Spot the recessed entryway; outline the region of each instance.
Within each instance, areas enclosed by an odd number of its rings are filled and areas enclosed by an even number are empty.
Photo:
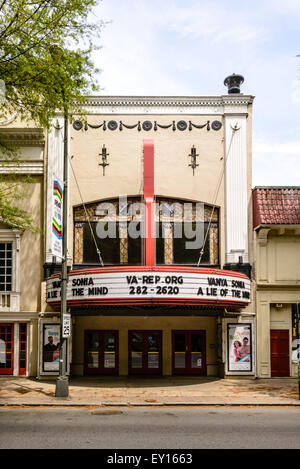
[[[87,330],[85,333],[85,375],[113,375],[118,374],[118,331],[101,331]]]
[[[206,340],[205,331],[172,331],[172,362],[173,374],[206,375]]]
[[[162,375],[162,331],[129,331],[128,335],[129,355],[129,374],[132,375]]]

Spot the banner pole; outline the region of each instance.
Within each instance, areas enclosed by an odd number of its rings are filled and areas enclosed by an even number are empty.
[[[61,302],[60,325],[60,346],[59,369],[59,375],[56,381],[56,386],[55,397],[65,398],[69,396],[69,385],[67,373],[67,339],[63,337],[63,322],[64,316],[67,312],[67,284],[68,280],[67,265],[67,242],[68,232],[67,234],[68,220],[67,218],[68,214],[68,114],[66,109],[64,109],[64,176],[63,207],[62,236],[63,251],[61,281]]]

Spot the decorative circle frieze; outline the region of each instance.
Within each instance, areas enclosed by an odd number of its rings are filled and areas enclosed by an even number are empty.
[[[73,127],[74,129],[78,131],[82,129],[83,125],[83,123],[81,121],[77,120],[75,122],[74,120]]]
[[[133,124],[126,123],[122,121],[110,120],[107,125],[105,121],[101,122],[97,124],[95,123],[92,124],[87,122],[83,122],[79,120],[75,120],[73,124],[74,130],[80,131],[83,127],[86,132],[90,129],[98,129],[102,128],[104,132],[108,128],[109,130],[114,131],[118,129],[121,131],[125,128],[130,130],[135,129],[139,131],[143,130],[147,132],[153,130],[157,132],[158,128],[163,129],[168,129],[172,128],[173,131],[179,130],[180,131],[184,131],[188,129],[191,131],[194,129],[202,129],[206,128],[209,132],[211,127],[216,131],[220,130],[222,127],[222,122],[216,120],[210,125],[210,120],[203,124],[199,123],[194,123],[191,121],[188,122],[183,120],[178,120],[177,125],[175,120],[168,124],[160,124],[155,119],[154,123],[149,120],[143,121],[144,122],[138,121],[137,123]]]
[[[187,123],[185,121],[181,120],[182,121],[178,121],[177,125],[177,129],[181,131],[183,131],[187,129]]]
[[[151,130],[153,125],[152,126],[152,122],[148,121],[144,121],[142,125],[143,129],[143,130],[148,131],[150,131]]]
[[[116,121],[112,120],[108,122],[108,126],[109,130],[113,131],[117,129],[118,127],[118,123]]]
[[[213,121],[211,125],[212,129],[216,131],[220,130],[222,127],[222,123],[219,121]]]

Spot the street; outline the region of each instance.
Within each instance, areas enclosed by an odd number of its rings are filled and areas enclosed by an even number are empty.
[[[282,448],[293,449],[300,449],[300,408],[276,407],[180,407],[149,408],[103,407],[95,409],[40,408],[0,409],[0,449],[26,449],[30,448],[51,449],[167,449],[229,449],[233,448],[244,449],[278,449]]]

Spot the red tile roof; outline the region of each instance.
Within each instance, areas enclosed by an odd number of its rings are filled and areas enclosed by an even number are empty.
[[[300,187],[255,187],[253,191],[253,227],[255,228],[262,224],[300,224]]]

